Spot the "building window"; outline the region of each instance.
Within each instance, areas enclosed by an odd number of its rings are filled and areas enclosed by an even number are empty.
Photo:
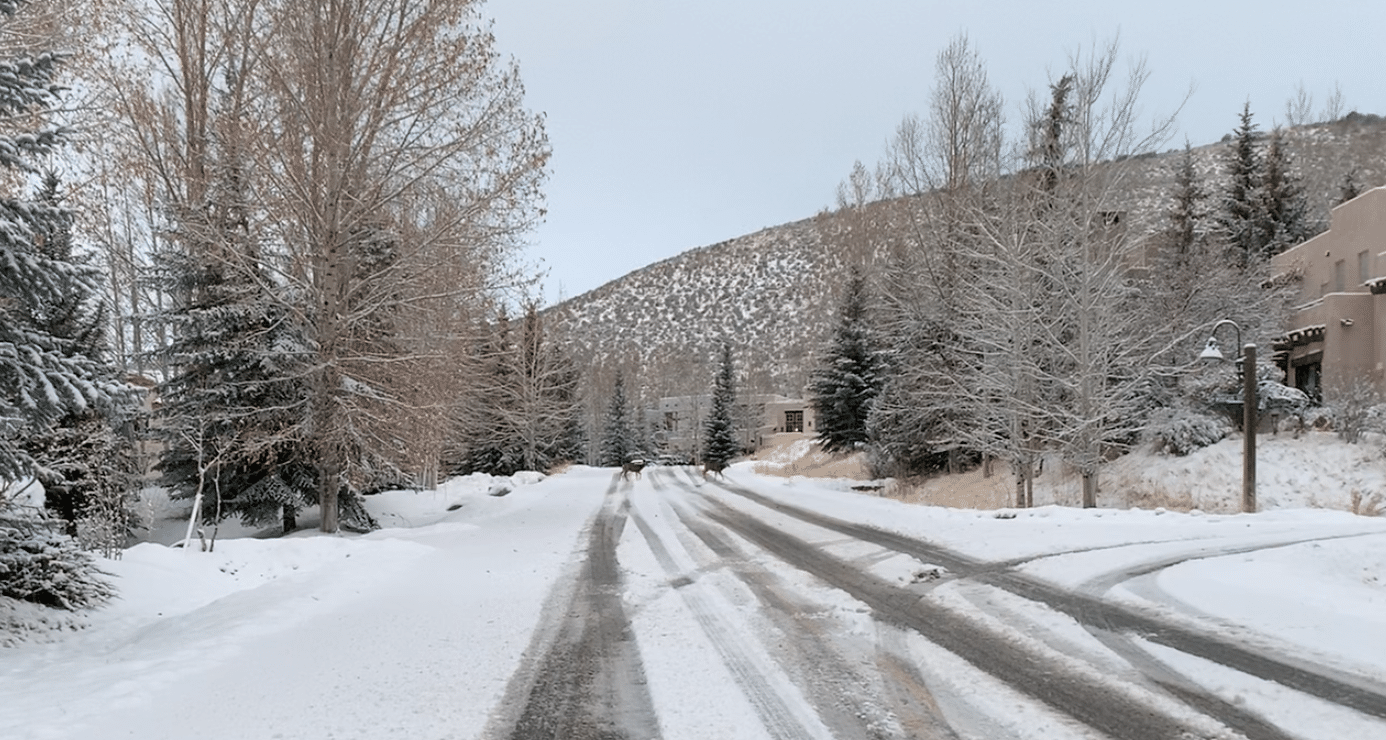
[[[804,412],[800,410],[785,411],[785,432],[792,433],[803,433],[804,429]]]
[[[1338,293],[1344,292],[1345,288],[1345,260],[1337,260],[1334,265],[1333,282],[1333,292]]]
[[[1364,284],[1372,277],[1371,272],[1371,267],[1370,252],[1365,250],[1358,253],[1358,268],[1359,284]]]

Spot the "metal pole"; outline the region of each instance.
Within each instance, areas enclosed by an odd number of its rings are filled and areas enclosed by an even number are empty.
[[[1256,423],[1257,419],[1256,396],[1256,344],[1248,343],[1243,348],[1244,396],[1243,400],[1244,418],[1244,450],[1242,511],[1246,513],[1256,513]]]

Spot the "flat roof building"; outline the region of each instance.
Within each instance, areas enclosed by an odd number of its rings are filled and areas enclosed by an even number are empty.
[[[1277,273],[1299,272],[1301,289],[1283,343],[1276,347],[1283,353],[1288,385],[1299,388],[1316,401],[1331,403],[1335,395],[1351,387],[1356,380],[1367,381],[1386,398],[1386,187],[1377,187],[1332,209],[1330,229],[1272,258]]]

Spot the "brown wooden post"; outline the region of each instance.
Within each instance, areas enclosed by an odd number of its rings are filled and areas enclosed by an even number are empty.
[[[1242,512],[1253,513],[1257,510],[1256,497],[1256,437],[1257,415],[1256,360],[1256,344],[1248,343],[1243,348],[1244,399],[1243,397],[1244,454],[1242,504]]]

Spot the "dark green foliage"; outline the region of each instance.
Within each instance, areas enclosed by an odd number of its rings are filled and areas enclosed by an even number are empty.
[[[96,433],[78,421],[110,409],[123,393],[110,366],[102,362],[97,351],[100,321],[96,271],[74,258],[70,234],[72,214],[61,202],[56,176],[48,176],[37,198],[30,200],[8,195],[0,197],[0,485],[36,474],[60,483],[120,481],[117,474],[88,467],[80,475],[76,467],[100,464],[100,460],[72,460],[73,465],[44,466],[80,454]],[[98,577],[91,557],[39,510],[0,494],[0,595],[58,608],[75,609],[98,604],[111,596],[111,587]],[[9,124],[0,136],[0,166],[12,173],[36,173],[32,160],[53,154],[66,137],[59,126],[23,131],[23,122],[41,116],[56,100],[61,89],[52,82],[62,55],[41,54],[25,59],[0,61],[0,112]],[[66,449],[50,449],[40,442],[49,433],[72,439]],[[11,17],[21,7],[16,3],[0,3],[0,13]]]
[[[46,606],[71,610],[95,606],[107,600],[113,593],[111,586],[101,579],[91,555],[81,550],[74,539],[63,535],[39,512],[0,496],[0,596],[37,603]]]
[[[1355,198],[1362,193],[1362,186],[1358,179],[1359,173],[1357,168],[1353,167],[1346,172],[1339,184],[1339,194],[1335,205],[1339,205],[1347,202]]]
[[[1075,79],[1073,74],[1065,74],[1058,82],[1051,84],[1051,101],[1042,118],[1037,121],[1035,130],[1031,132],[1031,145],[1029,160],[1040,178],[1039,189],[1043,192],[1050,192],[1054,190],[1063,167],[1068,146],[1065,140],[1066,127],[1071,123],[1073,107],[1068,99],[1073,90]]]
[[[850,451],[866,443],[868,417],[884,382],[884,365],[869,325],[865,279],[859,270],[854,269],[848,281],[831,345],[810,381],[810,392],[815,413],[818,437],[827,452]]]
[[[598,465],[612,467],[620,466],[633,459],[643,457],[636,430],[630,417],[631,413],[626,396],[624,378],[623,374],[618,373],[614,383],[603,428],[603,435],[598,456]]]
[[[162,473],[161,482],[177,497],[194,497],[200,488],[211,502],[201,510],[207,522],[236,514],[251,524],[264,524],[281,515],[287,523],[298,510],[315,503],[315,473],[306,443],[293,432],[304,407],[305,390],[296,371],[302,359],[302,341],[282,304],[261,293],[262,287],[249,276],[199,258],[185,249],[160,255],[160,268],[178,303],[162,317],[173,330],[165,354],[172,373],[159,389],[161,403],[155,427],[162,434],[166,449],[158,466]]]
[[[1226,185],[1219,217],[1222,236],[1244,264],[1260,253],[1263,241],[1256,194],[1259,188],[1262,163],[1257,144],[1259,136],[1248,102],[1240,116],[1240,122],[1234,133],[1226,158],[1225,170]]]
[[[455,467],[457,472],[463,474],[478,472],[500,475],[508,475],[518,470],[519,463],[512,446],[507,444],[509,425],[504,414],[504,404],[500,397],[503,389],[514,386],[516,367],[510,359],[515,351],[508,313],[502,308],[491,328],[477,348],[479,371],[483,378],[471,400],[462,410],[464,415],[461,448]]]
[[[1265,153],[1260,198],[1264,222],[1265,244],[1263,250],[1268,255],[1278,254],[1310,238],[1323,229],[1312,222],[1300,177],[1294,171],[1290,156],[1285,148],[1282,133],[1277,129],[1270,134]]]
[[[902,477],[933,472],[947,468],[949,461],[948,451],[937,444],[937,440],[946,439],[949,427],[946,417],[949,409],[917,403],[906,390],[904,376],[894,375],[887,380],[872,406],[868,421],[868,461],[876,477]]]
[[[1170,205],[1166,211],[1166,226],[1160,233],[1160,245],[1162,254],[1178,264],[1186,264],[1190,258],[1200,247],[1208,214],[1206,204],[1207,195],[1195,168],[1191,145],[1186,143],[1182,156],[1175,170],[1175,186]]]
[[[457,468],[462,473],[480,472],[496,475],[510,475],[521,470],[547,471],[559,464],[581,458],[583,444],[577,395],[578,373],[559,342],[547,333],[537,305],[531,303],[521,324],[517,342],[512,336],[509,320],[503,311],[478,353],[485,380],[464,409],[462,450]]]
[[[36,463],[35,474],[46,490],[46,508],[60,519],[67,535],[79,537],[79,521],[85,525],[84,544],[110,551],[124,546],[135,492],[139,485],[139,472],[133,449],[133,395],[125,392],[112,397],[112,403],[68,413],[52,423],[29,433],[20,446]],[[91,358],[106,357],[103,331],[106,316],[94,293],[77,289],[65,295],[53,296],[27,307],[27,319],[33,326],[64,343],[66,353]],[[72,214],[61,210],[61,217],[49,224],[50,230],[39,234],[38,252],[58,264],[86,264],[74,251],[71,232]],[[46,206],[61,209],[63,201],[59,176],[52,171],[46,173],[36,201]],[[105,363],[98,363],[98,380],[110,387],[115,387],[116,369]],[[90,536],[99,529],[100,536]]]
[[[1263,145],[1248,104],[1244,108],[1226,155],[1224,173],[1227,179],[1217,218],[1220,234],[1242,266],[1250,265],[1298,244],[1321,230],[1310,218],[1306,199],[1299,178],[1294,172],[1280,132],[1276,130]]]
[[[723,467],[742,452],[734,420],[736,397],[735,375],[730,344],[724,343],[721,350],[719,368],[713,384],[710,412],[704,423],[704,435],[703,462]]]
[[[174,301],[160,317],[172,338],[161,351],[170,373],[158,389],[161,402],[155,425],[166,447],[159,464],[162,482],[175,497],[188,498],[204,493],[203,519],[210,522],[234,515],[255,526],[280,519],[286,530],[294,528],[296,512],[316,502],[317,470],[300,422],[306,414],[307,343],[292,308],[300,301],[270,280],[248,212],[245,178],[233,142],[220,139],[209,168],[213,176],[203,203],[188,204],[175,212],[172,246],[156,256],[156,277]]]
[[[68,536],[83,537],[84,543],[106,549],[123,547],[132,524],[132,511],[140,484],[140,470],[135,456],[128,423],[96,413],[70,414],[53,426],[28,438],[25,445],[38,463],[36,476],[45,489],[45,505],[49,512],[60,520]],[[79,525],[103,530],[103,534],[91,541],[80,531]]]
[[[72,215],[57,198],[56,181],[50,181],[50,196],[32,200],[9,196],[0,196],[0,480],[16,480],[29,476],[33,461],[22,441],[71,413],[81,413],[109,403],[118,390],[107,367],[89,351],[99,320],[90,299],[98,294],[98,275],[91,267],[73,260],[69,235]],[[43,53],[34,58],[0,62],[0,110],[10,121],[19,122],[55,103],[59,88],[51,83],[61,56]],[[31,159],[51,154],[64,137],[61,128],[50,127],[35,131],[11,130],[0,136],[0,166],[12,172],[35,172]],[[0,7],[0,12],[12,15],[14,8]]]

